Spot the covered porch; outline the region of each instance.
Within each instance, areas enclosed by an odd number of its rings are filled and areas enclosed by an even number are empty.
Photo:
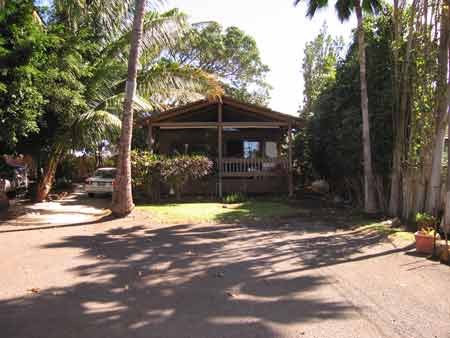
[[[159,154],[169,156],[185,154],[199,154],[207,156],[215,162],[215,175],[202,182],[186,186],[186,193],[195,193],[214,194],[220,197],[233,192],[256,193],[286,193],[293,196],[292,143],[292,132],[301,126],[301,120],[290,115],[275,112],[269,109],[240,102],[224,96],[221,101],[201,101],[167,111],[150,117],[144,120],[143,124],[147,130],[147,142],[150,151]]]

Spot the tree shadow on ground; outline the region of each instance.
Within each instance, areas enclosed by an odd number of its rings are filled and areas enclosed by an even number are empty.
[[[84,280],[67,287],[45,289],[38,293],[14,299],[0,300],[0,335],[8,338],[133,337],[279,337],[276,326],[317,322],[327,319],[344,320],[358,314],[349,303],[321,298],[321,290],[334,282],[325,275],[314,273],[318,267],[329,266],[386,255],[409,249],[399,248],[369,251],[385,238],[380,234],[363,232],[329,233],[330,228],[318,228],[312,223],[303,222],[301,226],[285,228],[279,224],[230,224],[204,225],[186,224],[151,227],[141,221],[122,226],[120,222],[114,221],[118,227],[90,235],[71,236],[46,246],[41,250],[77,248],[86,263],[68,271]],[[80,223],[65,226],[79,226],[84,224]]]
[[[342,260],[371,243],[372,239],[365,241],[351,240],[345,237],[298,240],[283,243],[279,241],[282,231],[266,231],[234,225],[198,226],[186,224],[152,229],[142,225],[125,228],[117,228],[93,235],[72,236],[45,248],[78,248],[90,263],[78,266],[71,272],[88,280],[66,288],[50,288],[37,294],[0,302],[0,331],[4,337],[34,337],[38,338],[83,337],[272,337],[279,336],[271,324],[297,324],[328,319],[344,319],[355,314],[349,304],[322,299],[318,290],[331,282],[324,276],[310,273],[294,274],[279,269],[277,264],[288,261],[293,266],[309,268]],[[323,255],[324,246],[331,244],[329,251]],[[331,252],[337,252],[336,258]]]

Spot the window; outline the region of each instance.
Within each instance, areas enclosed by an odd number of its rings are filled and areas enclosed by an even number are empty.
[[[116,174],[116,169],[100,169],[96,170],[93,176],[96,177],[98,177],[106,179],[111,179],[115,178]]]
[[[265,142],[265,156],[268,158],[276,158],[278,157],[278,153],[277,144],[276,142],[267,141],[269,142]]]
[[[256,141],[245,141],[243,142],[244,154],[244,158],[255,158],[260,156],[261,155],[260,152],[261,147],[260,146],[260,142]]]

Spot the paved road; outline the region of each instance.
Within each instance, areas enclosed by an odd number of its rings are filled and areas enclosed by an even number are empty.
[[[40,204],[26,210],[26,214],[2,223],[0,229],[0,338],[59,338],[82,337],[90,338],[167,337],[231,337],[398,338],[450,338],[450,268],[417,257],[407,248],[381,242],[377,234],[335,231],[330,227],[304,220],[293,221],[280,227],[233,225],[153,225],[145,214],[137,214],[124,220],[99,219],[104,212],[100,208],[107,200],[88,203],[86,199],[71,199],[58,203]]]

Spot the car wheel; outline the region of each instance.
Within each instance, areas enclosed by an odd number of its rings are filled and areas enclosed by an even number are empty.
[[[94,193],[88,193],[88,197],[92,198],[96,196],[95,195]]]

